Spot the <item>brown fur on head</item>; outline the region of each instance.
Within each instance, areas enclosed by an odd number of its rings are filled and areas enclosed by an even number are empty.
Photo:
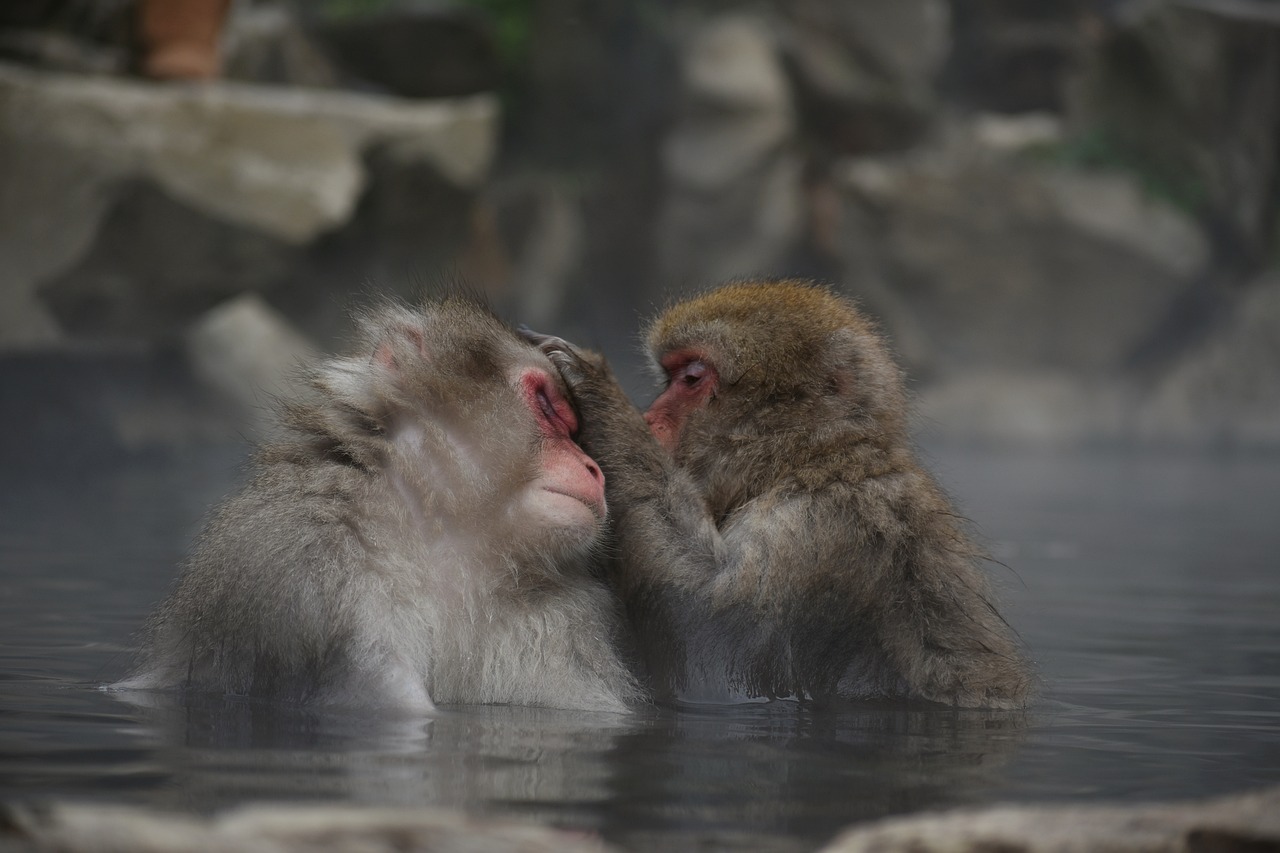
[[[743,442],[762,427],[775,437],[781,430],[796,429],[799,442],[816,427],[829,427],[833,421],[882,447],[906,442],[905,395],[901,373],[873,324],[848,300],[819,285],[796,280],[734,282],[672,307],[657,319],[648,330],[649,349],[659,370],[667,371],[687,353],[711,363],[717,375],[715,387],[703,404],[690,410],[680,429],[687,441],[712,441],[731,436]]]
[[[618,556],[615,572],[655,687],[662,695],[708,701],[746,697],[915,696],[972,707],[1018,707],[1026,701],[1030,677],[1010,632],[991,604],[976,554],[945,495],[914,457],[908,440],[902,378],[878,333],[850,302],[820,285],[786,280],[730,284],[672,307],[652,325],[648,342],[668,384],[641,419],[607,368],[560,340],[542,343],[569,383],[585,425],[583,443],[607,474]]]

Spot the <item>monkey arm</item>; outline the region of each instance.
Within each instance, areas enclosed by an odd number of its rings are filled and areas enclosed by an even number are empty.
[[[883,460],[874,473],[762,493],[717,524],[699,487],[659,444],[602,359],[556,339],[544,339],[544,349],[565,378],[581,419],[580,442],[602,467],[617,540],[616,582],[641,626],[650,669],[680,688],[726,680],[751,696],[836,693],[860,696],[906,691],[927,699],[972,707],[1022,707],[1032,683],[1009,629],[992,606],[978,553],[958,526],[948,501],[929,477],[904,456]]]
[[[522,330],[551,359],[565,380],[581,421],[577,441],[600,464],[605,476],[607,497],[620,552],[626,556],[618,562],[619,581],[627,588],[665,587],[673,585],[686,593],[703,591],[712,586],[728,550],[697,487],[655,440],[639,411],[632,405],[603,357],[557,338]]]

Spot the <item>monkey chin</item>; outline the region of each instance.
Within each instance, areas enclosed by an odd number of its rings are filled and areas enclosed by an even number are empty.
[[[606,509],[602,496],[598,501],[590,497],[577,494],[558,485],[535,485],[526,497],[524,517],[529,533],[541,542],[542,547],[564,554],[585,553],[595,546],[603,534]]]

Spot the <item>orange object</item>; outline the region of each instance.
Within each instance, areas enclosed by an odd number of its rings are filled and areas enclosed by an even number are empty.
[[[138,8],[138,28],[143,50],[141,68],[143,75],[156,79],[212,79],[218,76],[221,66],[219,41],[230,0],[140,0]]]

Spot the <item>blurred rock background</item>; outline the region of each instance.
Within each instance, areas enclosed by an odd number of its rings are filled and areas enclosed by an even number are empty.
[[[298,359],[342,347],[349,307],[381,291],[409,296],[443,282],[466,281],[506,316],[604,349],[641,406],[653,392],[638,352],[638,325],[672,299],[735,276],[811,276],[859,299],[893,340],[917,396],[923,435],[957,441],[1280,449],[1280,2],[1265,0],[813,0],[465,0],[451,5],[373,0],[232,3],[220,35],[221,75],[215,82],[156,82],[139,74],[138,9],[131,0],[13,0],[0,10],[0,409],[6,425],[0,464],[24,465],[23,435],[67,436],[67,462],[264,434],[270,395],[293,392]]]

